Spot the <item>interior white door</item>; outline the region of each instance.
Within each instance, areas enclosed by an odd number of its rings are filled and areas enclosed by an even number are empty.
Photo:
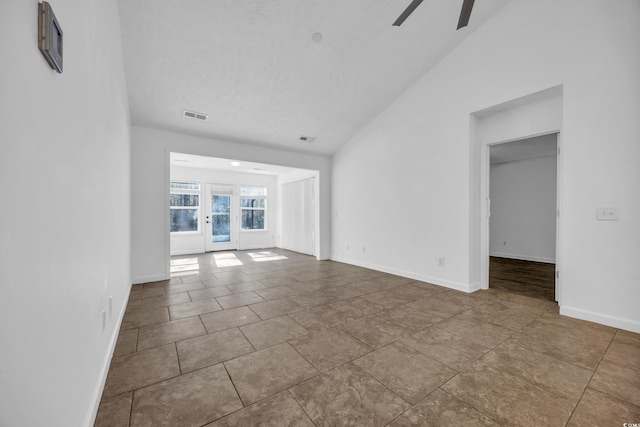
[[[206,184],[205,190],[206,194],[205,241],[205,247],[206,251],[211,251],[230,250],[237,249],[238,240],[237,231],[237,203],[234,186],[229,186],[217,184]]]
[[[302,253],[314,255],[315,241],[315,182],[314,178],[311,178],[286,184],[282,186],[283,213],[282,211],[283,221],[282,240],[283,248]]]

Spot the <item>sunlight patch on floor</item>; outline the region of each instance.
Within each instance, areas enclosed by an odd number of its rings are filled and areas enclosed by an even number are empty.
[[[285,256],[271,251],[263,251],[259,252],[252,252],[246,253],[251,257],[253,261],[258,262],[280,260],[289,259]]]
[[[199,272],[200,266],[197,258],[182,258],[180,259],[171,260],[170,265],[170,273],[182,273],[195,274]]]
[[[237,266],[244,265],[242,261],[238,259],[236,255],[232,253],[227,252],[225,253],[217,253],[213,255],[215,262],[216,266],[221,267],[226,267]]]

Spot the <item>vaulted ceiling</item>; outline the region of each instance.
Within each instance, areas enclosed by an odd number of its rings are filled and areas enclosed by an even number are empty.
[[[214,138],[299,151],[330,155],[502,7],[509,0],[476,0],[469,26],[455,31],[463,0],[425,0],[399,28],[391,24],[409,4],[409,0],[119,0],[127,79],[133,124]],[[183,117],[183,109],[208,114],[207,122]],[[299,141],[301,135],[317,138],[313,143]]]

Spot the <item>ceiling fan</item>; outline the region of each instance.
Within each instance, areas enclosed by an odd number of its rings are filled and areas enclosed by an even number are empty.
[[[471,13],[475,0],[463,0],[462,8],[458,23],[457,30],[467,26],[470,18]],[[424,0],[413,0],[409,5],[396,20],[393,24],[393,26],[400,26],[414,11],[422,2]]]

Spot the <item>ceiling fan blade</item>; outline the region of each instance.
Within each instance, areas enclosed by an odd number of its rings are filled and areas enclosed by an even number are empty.
[[[458,31],[459,29],[467,26],[470,18],[471,13],[474,3],[475,0],[464,0],[457,28]]]
[[[393,24],[393,26],[400,26],[413,12],[422,2],[424,0],[413,0],[409,5],[396,20]]]

